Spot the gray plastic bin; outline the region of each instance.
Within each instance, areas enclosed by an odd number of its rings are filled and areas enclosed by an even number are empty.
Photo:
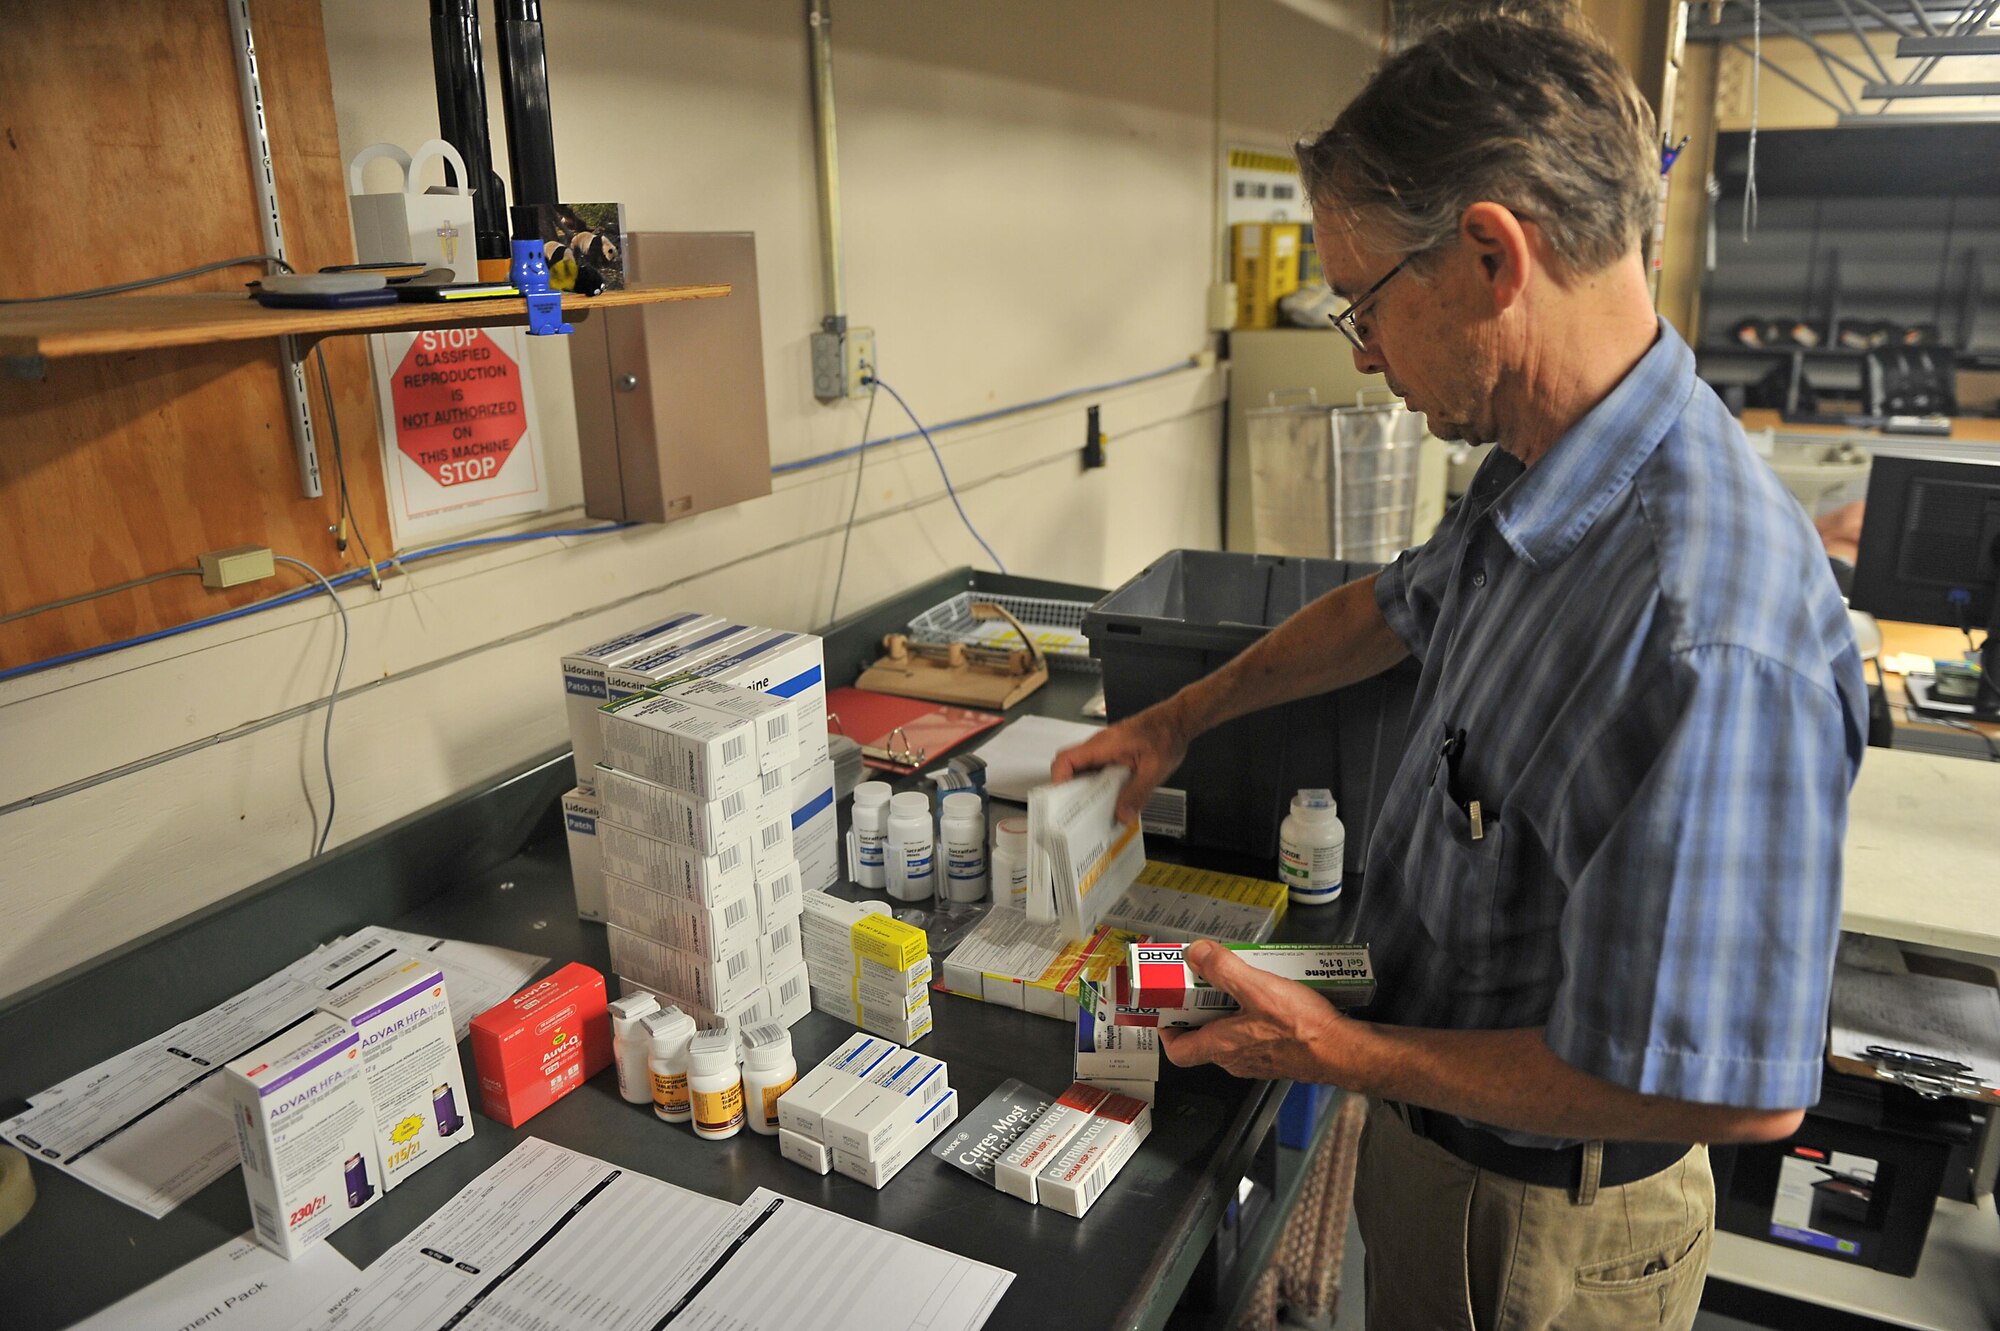
[[[1417,672],[1407,663],[1372,680],[1237,719],[1197,739],[1166,786],[1187,792],[1187,843],[1268,858],[1277,855],[1278,831],[1293,794],[1302,787],[1332,788],[1347,830],[1346,873],[1357,879],[1366,872],[1366,846],[1377,809],[1400,758]],[[1323,593],[1378,570],[1378,564],[1181,549],[1168,553],[1101,600],[1085,616],[1084,630],[1103,669],[1108,713],[1112,721],[1128,717],[1225,664],[1274,626]]]

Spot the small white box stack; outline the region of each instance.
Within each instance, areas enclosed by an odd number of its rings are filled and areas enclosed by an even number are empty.
[[[613,965],[627,994],[642,989],[690,1012],[704,1028],[776,1022],[789,1027],[811,1008],[801,922],[804,897],[833,883],[832,872],[804,873],[794,829],[804,826],[831,844],[831,768],[827,762],[822,649],[817,637],[763,629],[712,616],[689,616],[639,642],[636,633],[565,660],[565,686],[580,698],[595,668],[603,686],[592,714],[598,728],[589,780],[595,799],[593,834],[584,841],[583,810],[567,808],[581,903],[587,862],[593,853]],[[823,765],[828,789],[807,794]]]
[[[822,1175],[834,1170],[878,1190],[957,1118],[958,1102],[943,1063],[875,1036],[856,1033],[800,1079],[778,1100],[780,1152],[785,1158]]]
[[[812,1006],[902,1046],[916,1043],[933,1028],[928,988],[932,971],[925,931],[894,919],[882,902],[855,903],[823,893],[807,893],[800,925]]]

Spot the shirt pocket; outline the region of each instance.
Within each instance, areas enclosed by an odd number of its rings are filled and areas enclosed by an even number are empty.
[[[1440,781],[1426,789],[1408,859],[1407,882],[1414,897],[1414,908],[1435,945],[1452,957],[1462,971],[1473,974],[1485,973],[1493,963],[1495,906],[1506,858],[1507,834],[1499,816],[1488,813],[1483,820],[1483,836],[1475,841],[1469,816]]]

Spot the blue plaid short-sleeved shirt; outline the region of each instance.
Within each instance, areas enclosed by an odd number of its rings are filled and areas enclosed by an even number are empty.
[[[1804,1107],[1817,1101],[1832,958],[1838,930],[1846,801],[1866,740],[1866,701],[1859,656],[1826,556],[1808,521],[1695,370],[1687,345],[1662,321],[1657,342],[1630,374],[1530,470],[1497,448],[1431,541],[1402,555],[1376,582],[1377,603],[1422,667],[1405,753],[1372,836],[1357,935],[1372,945],[1381,991],[1369,1015],[1404,1025],[1469,1029],[1543,1027],[1549,1048],[1573,1067],[1639,1092],[1764,1110]],[[1437,756],[1448,730],[1466,732],[1454,783]],[[1486,833],[1475,840],[1465,804],[1480,800]],[[1523,1145],[1549,1140],[1508,1131]]]

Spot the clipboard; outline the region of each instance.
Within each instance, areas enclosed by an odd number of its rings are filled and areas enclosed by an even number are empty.
[[[830,690],[827,696],[829,729],[861,744],[865,766],[900,775],[910,775],[942,757],[970,737],[999,726],[1004,719],[1001,715],[851,687]]]
[[[1893,973],[1836,965],[1829,1025],[1828,1065],[1839,1073],[1897,1084],[1928,1098],[1959,1098],[2000,1105],[2000,992],[2000,978],[1990,968],[1918,954],[1901,955],[1906,971]],[[1935,1000],[1948,995],[1953,1006],[1970,1010],[1950,1015],[1962,1018],[1954,1030],[1942,1030],[1934,1012],[1944,1006]],[[1882,1021],[1882,1011],[1894,1000],[1902,1015],[1895,1021]],[[1896,991],[1909,990],[1907,1004]],[[1870,1001],[1855,1001],[1863,992]]]

